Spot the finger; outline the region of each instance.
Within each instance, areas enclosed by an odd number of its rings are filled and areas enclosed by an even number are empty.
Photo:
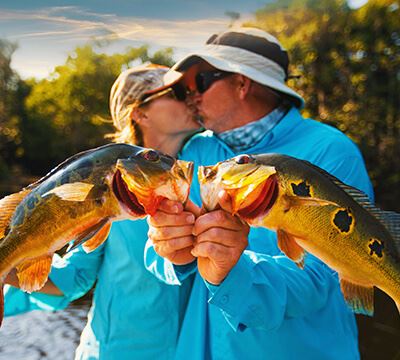
[[[178,214],[171,214],[160,211],[157,211],[153,216],[149,216],[147,219],[148,224],[153,227],[177,226],[187,225],[195,223],[195,217],[192,213],[185,211]]]
[[[186,210],[192,213],[197,217],[200,216],[201,212],[201,208],[194,204],[189,198],[185,206],[185,210]]]
[[[168,240],[176,238],[188,236],[192,236],[193,226],[191,225],[188,225],[184,226],[162,227],[156,228],[158,227],[150,227],[148,233],[148,237],[154,242]]]
[[[223,228],[229,230],[239,231],[245,228],[247,225],[243,224],[237,217],[231,215],[227,212],[223,210],[216,210],[202,215],[196,219],[193,230],[193,235],[197,235],[213,227],[218,227]]]
[[[222,209],[226,211],[231,214],[232,214],[233,211],[232,200],[231,196],[224,190],[221,190],[218,194],[218,201]]]
[[[183,204],[179,202],[170,200],[168,199],[163,199],[160,204],[158,208],[158,210],[160,210],[164,212],[172,214],[176,214],[182,212],[183,210]]]
[[[158,241],[154,242],[154,249],[155,249],[157,253],[167,255],[171,254],[179,250],[181,250],[187,248],[192,248],[194,245],[194,241],[195,241],[193,236],[188,236],[184,237],[176,238],[164,241]]]
[[[230,249],[222,245],[210,242],[204,242],[195,245],[193,249],[191,250],[191,254],[196,257],[201,257],[208,258],[216,262],[224,261],[228,260],[231,256]]]
[[[223,229],[221,228],[213,227],[202,233],[196,236],[196,244],[204,242],[211,242],[226,246],[227,247],[242,247],[243,244],[244,248],[247,244],[247,237],[241,232]]]

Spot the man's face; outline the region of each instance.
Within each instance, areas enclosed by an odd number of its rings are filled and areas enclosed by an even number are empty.
[[[187,98],[187,103],[189,107],[195,110],[202,120],[204,127],[218,133],[222,132],[229,129],[230,120],[233,115],[237,105],[235,89],[233,80],[233,76],[224,77],[215,81],[202,93],[199,92],[196,85],[196,77],[201,72],[219,71],[204,61],[190,67],[185,73],[183,84],[191,92]]]

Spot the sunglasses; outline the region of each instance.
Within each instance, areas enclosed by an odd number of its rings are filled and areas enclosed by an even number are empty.
[[[177,83],[168,88],[164,90],[148,96],[145,96],[141,101],[139,105],[140,106],[141,106],[150,102],[167,94],[177,101],[184,101],[186,98],[187,91],[186,90],[182,85]]]
[[[202,94],[203,93],[209,89],[213,83],[224,78],[233,74],[232,72],[228,72],[217,70],[212,70],[214,71],[210,71],[200,72],[196,74],[195,79],[196,87],[198,92]]]

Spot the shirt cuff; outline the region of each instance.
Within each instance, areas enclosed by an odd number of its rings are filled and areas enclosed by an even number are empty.
[[[206,285],[212,295],[209,299],[209,303],[218,307],[232,317],[235,317],[239,312],[243,303],[244,303],[252,286],[253,281],[253,277],[251,269],[254,267],[254,263],[249,261],[246,256],[242,255],[236,265],[232,269],[228,275],[220,285],[213,285],[206,282]]]

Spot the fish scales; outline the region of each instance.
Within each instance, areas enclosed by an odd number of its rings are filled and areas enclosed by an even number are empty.
[[[164,198],[185,203],[188,197],[193,167],[192,163],[178,160],[154,150],[125,144],[110,144],[75,155],[59,165],[41,179],[25,188],[19,193],[13,194],[0,200],[0,212],[3,208],[6,213],[0,217],[0,234],[5,234],[0,243],[0,278],[2,283],[11,269],[16,267],[21,289],[28,291],[36,291],[45,284],[51,264],[51,258],[54,252],[73,240],[72,248],[83,243],[84,250],[88,252],[93,250],[106,240],[113,220],[142,218],[156,211],[159,204]],[[1,285],[0,302],[0,322],[2,318],[3,298]]]
[[[216,206],[214,196],[222,189],[231,194],[233,213],[241,217],[251,225],[265,227],[277,231],[279,247],[301,267],[303,266],[302,256],[299,255],[299,247],[314,255],[338,272],[346,300],[350,303],[354,310],[370,314],[373,305],[371,291],[373,285],[388,293],[399,305],[400,301],[400,266],[399,245],[395,241],[399,234],[391,233],[382,220],[389,214],[376,209],[361,192],[342,183],[327,172],[305,161],[280,154],[265,154],[263,155],[243,155],[212,166],[199,168],[202,199],[206,209],[211,210]],[[392,222],[396,222],[400,217],[391,215]],[[355,296],[362,297],[353,302]],[[394,228],[398,229],[400,225],[396,223]]]

